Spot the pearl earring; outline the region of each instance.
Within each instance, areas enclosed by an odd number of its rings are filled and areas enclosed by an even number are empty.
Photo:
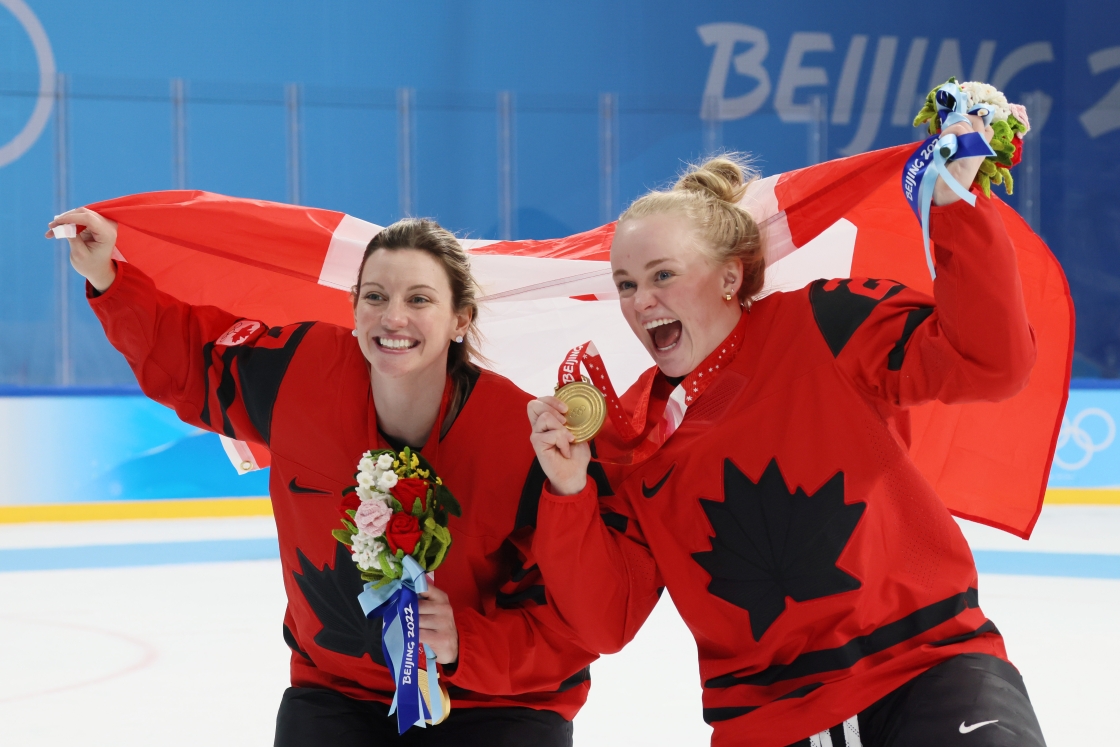
[[[463,336],[459,335],[461,336],[458,336],[453,340],[457,343],[462,343],[464,339]]]
[[[357,337],[358,335],[358,333],[356,329],[355,329],[353,330],[352,331],[352,336]]]

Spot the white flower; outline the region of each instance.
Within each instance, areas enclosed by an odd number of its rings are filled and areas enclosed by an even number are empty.
[[[989,84],[974,81],[960,84],[960,88],[969,96],[969,109],[982,104],[990,107],[993,113],[992,122],[1005,121],[1011,113],[1008,102],[1004,94]]]
[[[386,550],[386,546],[363,532],[360,531],[352,536],[353,560],[361,570],[381,570],[377,557]]]
[[[383,492],[387,492],[398,483],[398,476],[393,472],[389,471],[382,474],[377,483],[377,488]]]
[[[383,500],[382,496],[371,488],[363,487],[359,485],[357,488],[357,492],[360,498],[364,502],[379,499]]]
[[[374,475],[378,467],[378,461],[375,460],[367,453],[360,461],[358,465],[359,470],[363,473]]]
[[[377,460],[377,465],[380,470],[389,470],[392,466],[394,459],[390,454],[381,454]]]
[[[357,483],[360,488],[372,488],[379,480],[373,475],[364,471],[360,471],[357,475]]]

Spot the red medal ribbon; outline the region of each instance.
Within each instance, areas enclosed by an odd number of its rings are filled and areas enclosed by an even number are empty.
[[[568,353],[558,371],[558,387],[576,381],[582,364],[592,382],[605,397],[611,427],[605,427],[595,439],[599,460],[612,463],[629,464],[641,462],[656,452],[680,425],[688,408],[698,400],[723,368],[732,362],[742,347],[748,315],[743,313],[732,332],[663,400],[654,394],[659,369],[652,369],[643,374],[636,386],[638,397],[632,414],[628,416],[611,382],[601,356],[591,340],[580,345]],[[660,404],[660,413],[654,412]],[[655,401],[651,411],[651,400]]]

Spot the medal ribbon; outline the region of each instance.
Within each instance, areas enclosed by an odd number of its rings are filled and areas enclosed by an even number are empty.
[[[428,677],[428,699],[431,704],[431,713],[420,691],[418,674],[420,657],[418,595],[428,590],[426,575],[420,565],[409,555],[403,557],[403,577],[376,588],[367,582],[358,599],[368,619],[380,615],[382,619],[382,646],[384,658],[396,685],[394,697],[389,714],[397,713],[399,734],[403,734],[411,726],[426,727],[426,719],[438,724],[443,716],[443,703],[435,654],[426,644],[422,644]]]
[[[652,391],[657,369],[639,379],[639,397],[632,414],[628,417],[611,382],[602,358],[593,342],[588,341],[569,351],[558,371],[558,387],[577,381],[581,363],[595,387],[603,394],[613,433],[603,432],[596,440],[600,460],[620,464],[637,463],[651,456],[679,428],[689,406],[699,399],[721,370],[732,362],[742,347],[748,315],[743,312],[736,326],[719,346],[671,392],[661,413],[657,416],[649,412]],[[658,418],[652,429],[648,420]]]

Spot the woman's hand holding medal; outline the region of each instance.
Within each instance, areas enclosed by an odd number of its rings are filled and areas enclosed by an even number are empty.
[[[582,491],[586,483],[588,466],[590,459],[590,448],[587,442],[577,442],[577,436],[567,427],[568,406],[557,397],[547,396],[529,402],[527,410],[532,429],[531,441],[539,461],[551,484],[551,491],[558,495],[573,495]]]

